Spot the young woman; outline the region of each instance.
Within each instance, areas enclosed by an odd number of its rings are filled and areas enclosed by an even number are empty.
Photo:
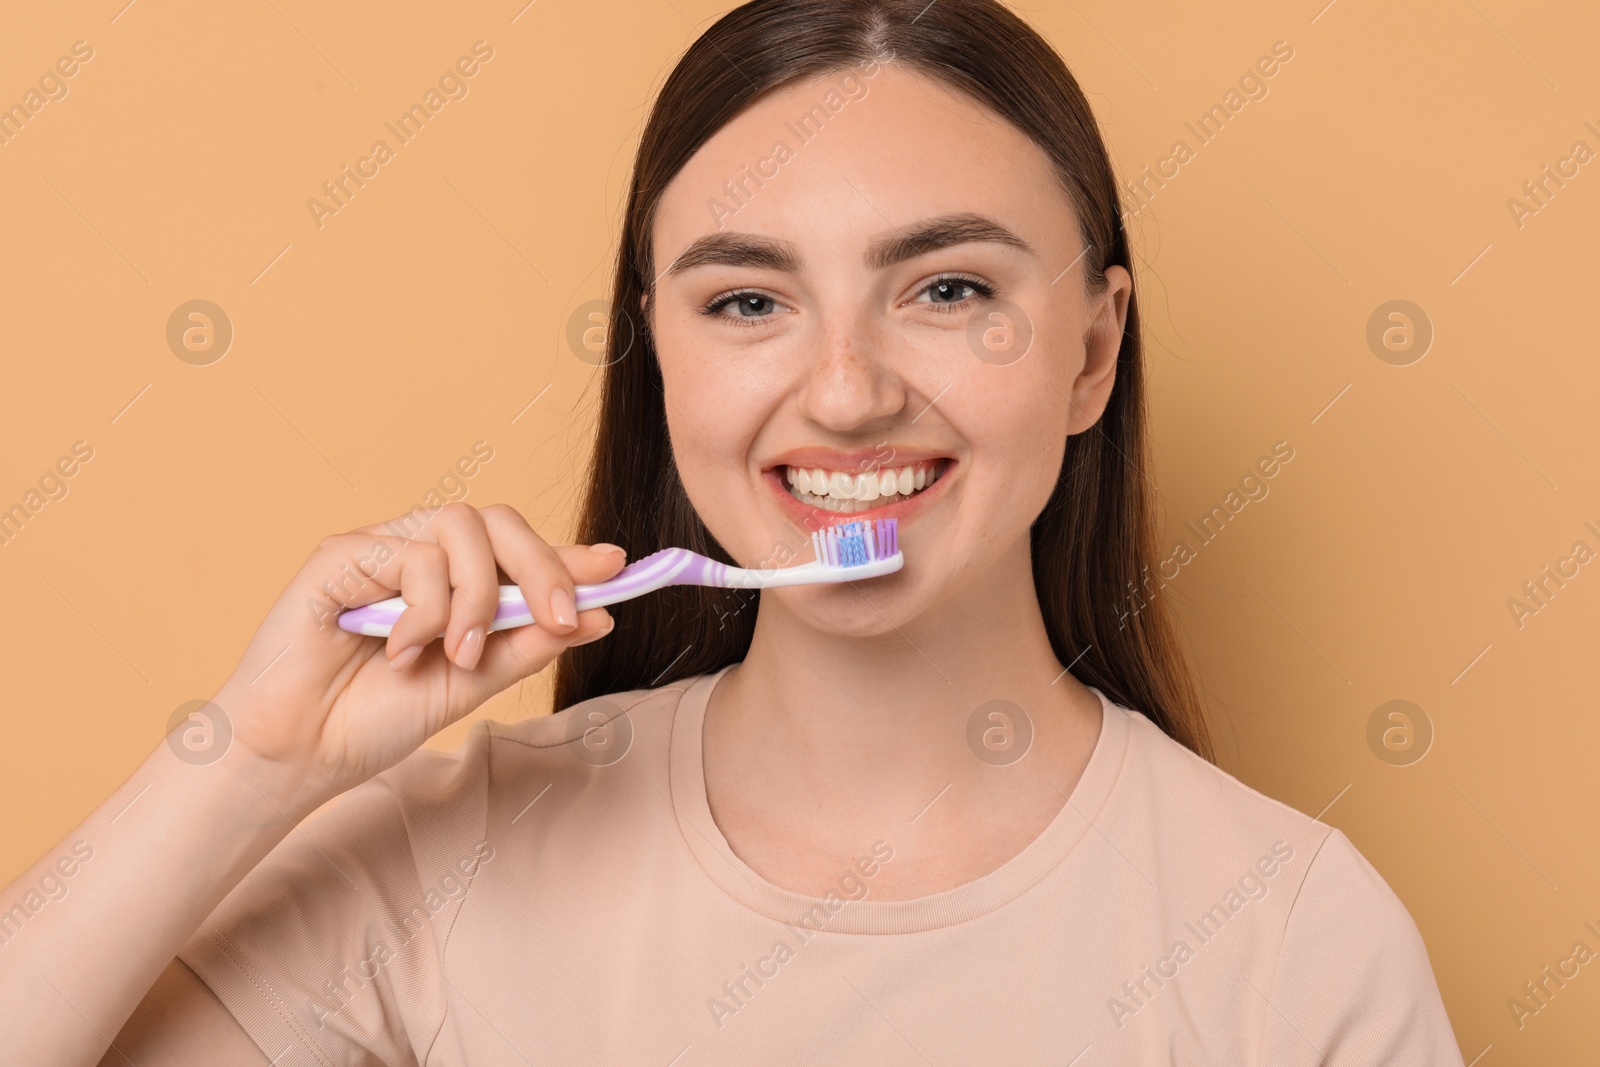
[[[1158,602],[1130,612],[1129,589],[1156,558],[1147,492],[1139,322],[1113,173],[1084,95],[1050,46],[994,0],[753,0],[719,20],[682,58],[656,100],[636,158],[617,273],[596,454],[575,546],[547,546],[511,508],[459,506],[326,538],[294,577],[206,714],[229,737],[219,759],[163,744],[103,807],[0,897],[9,903],[72,868],[70,896],[14,921],[0,959],[3,1046],[16,1063],[360,1065],[867,1063],[1461,1064],[1422,941],[1403,905],[1342,834],[1252,790],[1210,764],[1200,712]],[[897,517],[906,566],[889,577],[750,595],[689,588],[577,613],[572,588],[610,578],[629,559],[675,544],[755,567],[806,561],[808,531],[843,514]],[[482,725],[452,755],[418,748],[430,735],[554,659],[557,715]],[[340,631],[332,613],[401,593],[410,605],[387,642]],[[500,580],[520,585],[539,625],[484,635]]]

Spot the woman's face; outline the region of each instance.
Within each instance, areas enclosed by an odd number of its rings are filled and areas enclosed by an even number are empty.
[[[1067,436],[1092,427],[1109,396],[1130,284],[1125,270],[1110,268],[1110,289],[1092,298],[1086,294],[1075,214],[1044,152],[1010,124],[961,95],[891,62],[825,76],[771,94],[718,131],[673,179],[660,201],[652,235],[657,292],[647,312],[662,371],[671,444],[686,493],[713,535],[743,567],[769,567],[808,562],[810,531],[852,515],[897,517],[905,567],[862,584],[797,587],[767,593],[820,629],[859,636],[888,631],[1016,570],[1027,559],[1028,530],[1052,493]]]

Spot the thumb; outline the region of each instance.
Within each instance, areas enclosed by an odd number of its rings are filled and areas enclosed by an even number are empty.
[[[615,576],[629,562],[625,550],[618,546],[610,544],[553,546],[555,553],[570,574],[574,584],[589,585],[606,581]]]

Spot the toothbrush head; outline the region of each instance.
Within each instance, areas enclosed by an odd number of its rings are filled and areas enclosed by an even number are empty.
[[[896,518],[855,520],[832,525],[813,533],[812,540],[817,562],[835,567],[858,567],[886,560],[898,554],[897,519]]]

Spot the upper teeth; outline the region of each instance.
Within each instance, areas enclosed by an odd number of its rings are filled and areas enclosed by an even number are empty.
[[[833,510],[862,510],[854,504],[864,504],[884,498],[906,497],[923,488],[939,477],[933,463],[923,463],[863,472],[855,474],[818,468],[787,467],[787,478],[793,494],[807,502]]]

